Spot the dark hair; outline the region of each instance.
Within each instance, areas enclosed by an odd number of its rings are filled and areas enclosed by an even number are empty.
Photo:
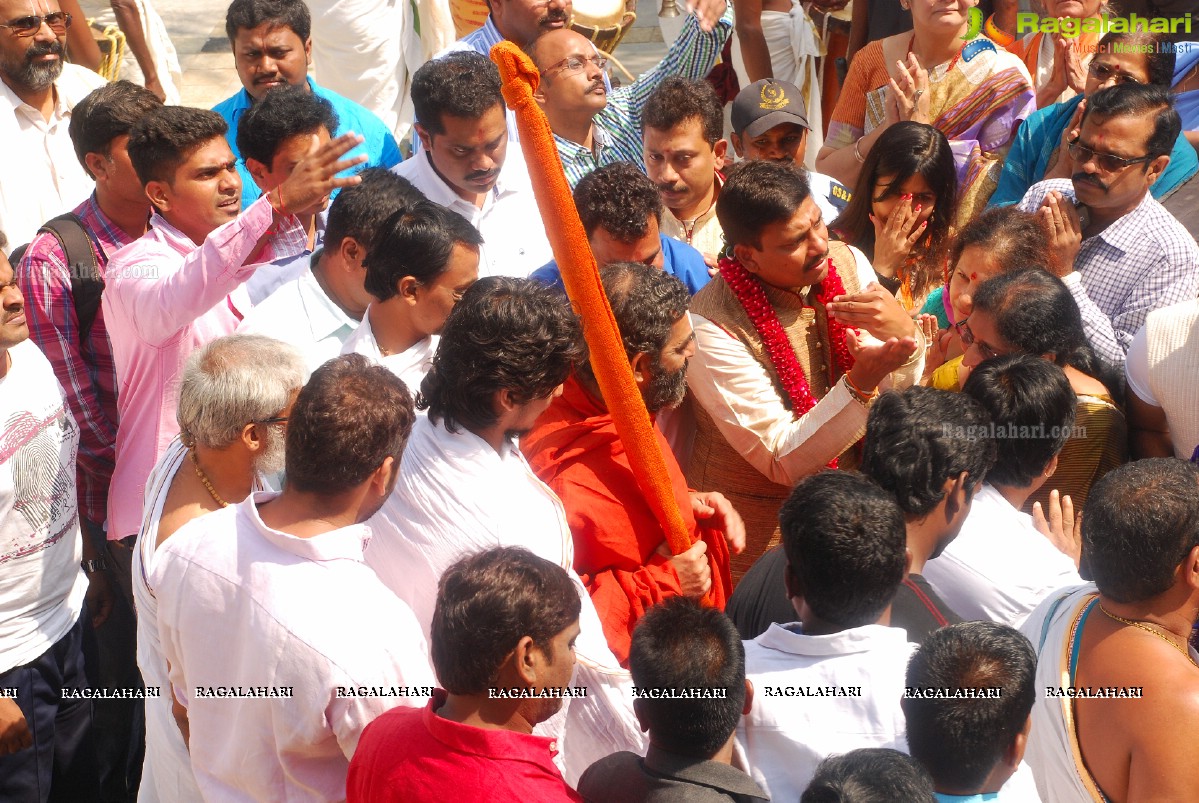
[[[324,248],[337,249],[348,236],[364,246],[368,254],[374,249],[383,230],[383,225],[395,212],[425,198],[408,180],[383,167],[368,167],[359,172],[360,183],[343,189],[335,196],[329,208],[323,243]]]
[[[972,370],[962,390],[983,405],[997,430],[997,458],[988,478],[992,483],[1025,488],[1044,471],[1068,439],[1076,414],[1076,396],[1061,368],[1037,356],[1022,353],[1000,356],[983,362]]]
[[[694,120],[699,122],[705,139],[712,146],[722,138],[724,126],[723,105],[709,82],[704,79],[690,79],[678,76],[672,76],[665,79],[648,97],[642,111],[642,131],[649,127],[660,131],[668,131],[686,121]]]
[[[993,256],[997,265],[1006,272],[1030,268],[1041,268],[1051,273],[1056,266],[1056,257],[1051,246],[1051,234],[1037,214],[1022,211],[1014,206],[990,208],[964,226],[954,239],[947,267],[946,284],[966,248],[975,247],[984,250]]]
[[[484,55],[472,50],[451,52],[444,56],[428,61],[419,68],[413,76],[410,90],[416,119],[430,134],[445,134],[443,119],[445,115],[476,121],[497,105],[503,108],[500,77],[497,66]]]
[[[431,368],[422,383],[417,405],[427,411],[432,422],[443,419],[448,430],[455,433],[460,425],[472,430],[490,426],[498,420],[493,397],[500,390],[510,390],[519,404],[550,395],[587,356],[580,325],[566,298],[533,280],[494,276],[476,281],[454,307],[445,325]]]
[[[1154,158],[1170,154],[1182,129],[1181,119],[1174,105],[1173,97],[1168,86],[1123,83],[1102,89],[1086,99],[1086,108],[1083,115],[1083,124],[1090,115],[1106,119],[1118,116],[1130,116],[1137,117],[1153,114],[1154,129],[1145,145],[1148,156]],[[1150,160],[1142,163],[1142,172],[1147,172]]]
[[[601,267],[600,274],[603,288],[611,306],[628,358],[632,359],[637,353],[644,353],[656,358],[667,344],[671,329],[687,312],[690,296],[685,286],[679,279],[653,267],[640,263],[617,262]],[[578,367],[578,372],[586,376],[594,377],[590,364],[584,361]]]
[[[225,28],[227,36],[231,43],[235,40],[239,29],[251,30],[269,22],[273,27],[280,26],[290,28],[304,43],[309,40],[311,33],[311,17],[307,5],[301,0],[232,0],[226,14]]]
[[[1134,49],[1124,49],[1124,53],[1139,51],[1144,53],[1146,60],[1149,84],[1168,88],[1172,85],[1177,57],[1175,49],[1171,46],[1163,47],[1163,43],[1170,43],[1170,36],[1149,31],[1138,30],[1127,32],[1109,32],[1098,41],[1096,53],[1120,52],[1114,47],[1116,43],[1138,46]]]
[[[927,772],[910,756],[890,748],[862,748],[840,755],[830,756],[821,762],[807,788],[800,797],[800,803],[927,803],[935,803],[933,783]]]
[[[1162,594],[1173,586],[1175,569],[1199,542],[1199,470],[1193,464],[1174,458],[1155,458],[1137,461],[1117,468],[1105,475],[1093,486],[1083,513],[1082,532],[1083,543],[1095,584],[1103,595],[1122,603],[1142,602]]]
[[[483,241],[477,229],[459,214],[431,201],[422,200],[393,213],[381,227],[377,247],[369,252],[364,263],[366,274],[364,288],[382,302],[396,295],[398,282],[405,276],[412,276],[422,285],[430,282],[445,271],[455,245],[463,245],[477,250]]]
[[[88,174],[94,178],[87,166],[85,158],[87,153],[97,153],[109,158],[113,139],[123,135],[129,135],[137,122],[163,105],[161,101],[150,91],[127,80],[119,80],[97,88],[76,104],[71,113],[69,125],[69,132],[77,158]]]
[[[861,169],[848,205],[830,225],[844,241],[860,248],[869,259],[874,259],[875,229],[871,219],[874,201],[900,197],[903,184],[916,175],[923,177],[936,198],[936,209],[929,221],[925,235],[912,251],[917,257],[913,294],[915,298],[923,297],[940,276],[951,237],[952,224],[957,212],[957,178],[953,152],[944,134],[933,126],[905,120],[888,127],[870,150]],[[894,176],[876,199],[875,185],[879,178]]]
[[[1024,727],[1034,704],[1037,657],[1028,638],[1009,626],[987,621],[973,621],[946,626],[929,634],[907,664],[906,686],[915,690],[970,690],[999,689],[997,697],[984,692],[972,697],[925,697],[918,694],[902,698],[910,754],[928,770],[939,788],[972,789],[981,786]]]
[[[142,117],[133,127],[127,148],[131,162],[143,186],[152,181],[162,181],[172,185],[178,167],[186,161],[195,149],[219,137],[224,137],[228,127],[225,121],[217,112],[182,106],[161,106]]]
[[[963,394],[915,386],[900,392],[887,392],[878,398],[868,415],[861,471],[893,496],[905,514],[919,517],[928,514],[945,496],[943,486],[946,480],[955,479],[963,472],[969,473],[965,485],[968,495],[984,480],[995,461],[996,443],[988,434],[990,419],[980,403]]]
[[[496,685],[498,670],[522,638],[529,636],[550,661],[554,660],[550,641],[580,618],[581,601],[567,570],[520,547],[496,547],[462,558],[447,569],[439,581],[436,603],[431,625],[430,657],[441,686],[454,695],[477,695]]]
[[[874,623],[893,600],[906,571],[906,528],[903,514],[894,499],[868,477],[850,471],[826,471],[806,478],[797,484],[779,512],[781,535],[790,570],[807,605],[819,618],[847,629]]]
[[[804,200],[812,195],[807,175],[802,168],[790,162],[783,163],[763,160],[751,160],[738,163],[731,169],[718,197],[716,205],[716,213],[728,244],[760,247],[762,230],[775,223],[790,220]]]
[[[236,138],[237,147],[243,161],[253,159],[270,168],[277,151],[287,140],[300,135],[314,134],[323,127],[331,138],[337,132],[338,118],[330,102],[309,91],[307,87],[284,85],[267,92],[263,98],[252,105],[241,117]]]
[[[724,613],[684,597],[674,597],[652,607],[637,624],[633,633],[629,657],[629,666],[635,687],[658,689],[721,689],[722,698],[676,699],[643,698],[634,702],[638,712],[647,725],[654,744],[673,753],[707,759],[722,747],[737,727],[745,701],[745,654],[738,630]]]
[[[363,355],[349,354],[332,359],[316,369],[296,399],[288,423],[285,452],[287,485],[301,492],[331,496],[351,490],[365,481],[391,456],[398,465],[415,420],[412,398],[402,381],[388,369],[369,363]]]
[[[973,310],[985,312],[993,318],[997,330],[1004,341],[1024,353],[1038,356],[1053,352],[1055,363],[1060,366],[1070,366],[1083,373],[1104,381],[1114,395],[1119,395],[1120,387],[1112,369],[1100,360],[1087,340],[1080,310],[1069,289],[1061,279],[1039,268],[1019,270],[993,277],[979,285],[973,295]]]
[[[641,169],[629,162],[616,162],[596,169],[582,178],[573,191],[573,198],[586,234],[589,238],[601,227],[620,242],[632,242],[644,236],[648,229],[648,221],[651,215],[661,223],[663,205],[657,188]]]

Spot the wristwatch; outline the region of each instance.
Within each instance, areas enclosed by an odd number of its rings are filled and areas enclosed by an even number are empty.
[[[103,557],[97,559],[85,560],[81,562],[81,566],[86,575],[91,575],[99,571],[107,569],[107,563]]]

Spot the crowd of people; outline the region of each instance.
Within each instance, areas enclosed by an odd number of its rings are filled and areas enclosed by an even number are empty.
[[[442,0],[389,4],[276,0],[231,0],[224,25],[242,89],[210,110],[181,106],[161,39],[136,41],[137,81],[101,79],[79,37],[78,0],[0,0],[0,801],[554,801],[1055,802],[1193,800],[1199,788],[1199,517],[1199,44],[1187,4],[1041,0],[1040,29],[1021,32],[1014,0],[962,0],[690,1],[656,65],[623,85],[605,69],[611,55],[571,27],[570,0],[489,0],[484,26],[457,38]],[[1069,36],[1070,25],[1155,10],[1157,23]],[[496,64],[519,52],[515,79]]]

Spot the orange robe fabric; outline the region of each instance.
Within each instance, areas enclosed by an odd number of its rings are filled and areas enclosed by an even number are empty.
[[[650,606],[681,593],[678,576],[668,559],[655,552],[666,536],[639,488],[610,414],[572,376],[532,431],[521,438],[521,447],[537,476],[555,491],[565,508],[575,547],[574,564],[598,611],[609,646],[622,665],[626,665],[634,626]],[[692,512],[687,482],[664,437],[655,426],[654,431],[663,454],[678,506],[693,542],[702,539],[707,543],[713,581],[710,595],[713,606],[723,610],[732,588],[727,543],[719,530],[699,527]]]

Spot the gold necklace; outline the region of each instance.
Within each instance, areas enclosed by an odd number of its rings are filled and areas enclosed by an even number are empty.
[[[221,498],[200,466],[195,448],[193,446],[189,451],[195,472],[214,501],[223,508],[227,507],[228,503]]]
[[[1153,627],[1163,627],[1159,625],[1150,625],[1140,621],[1128,619],[1109,612],[1100,602],[1099,606],[1101,611],[1111,619],[1121,623],[1135,627],[1156,636],[1169,644],[1176,649],[1182,652],[1195,667],[1199,669],[1199,665],[1192,656],[1188,648],[1184,646],[1180,646],[1175,642]]]

